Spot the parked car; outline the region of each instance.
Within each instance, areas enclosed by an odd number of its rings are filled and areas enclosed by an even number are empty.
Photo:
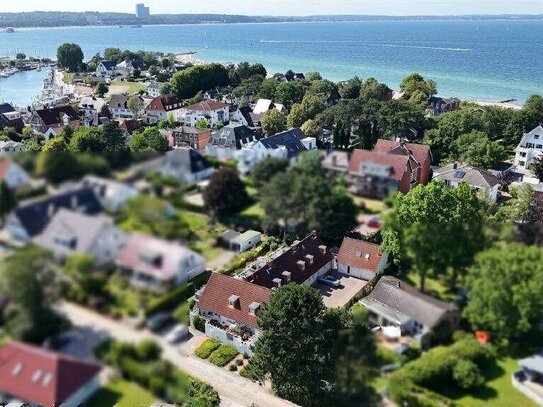
[[[178,342],[185,338],[189,333],[188,327],[186,325],[182,324],[178,324],[170,331],[166,337],[167,342],[173,344]]]
[[[167,323],[171,321],[171,315],[168,313],[157,313],[148,319],[146,324],[148,328],[152,331],[156,332],[165,327]]]
[[[341,283],[340,284],[340,280],[332,276],[328,275],[319,278],[318,281],[326,285],[334,287],[339,287]]]
[[[383,226],[383,222],[381,220],[379,216],[373,216],[369,221],[368,219],[367,226],[368,226],[372,228],[380,228]]]

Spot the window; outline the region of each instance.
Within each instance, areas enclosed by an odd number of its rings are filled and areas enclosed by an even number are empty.
[[[543,145],[539,144],[537,146],[536,144],[536,149],[542,149],[543,147]]]

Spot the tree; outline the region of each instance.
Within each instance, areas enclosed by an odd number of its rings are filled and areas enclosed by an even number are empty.
[[[107,104],[104,104],[101,109],[99,113],[99,117],[105,117],[110,119],[112,118],[112,114]]]
[[[479,200],[468,184],[462,183],[459,187],[452,189],[440,182],[432,182],[426,186],[420,185],[405,194],[396,195],[394,201],[394,210],[388,217],[383,235],[383,243],[382,250],[393,254],[398,264],[408,262],[420,277],[420,289],[424,292],[426,275],[448,274],[450,284],[454,289],[458,277],[464,275],[474,256],[484,245],[483,227],[485,209],[483,201]]]
[[[170,82],[174,93],[179,97],[184,99],[193,97],[195,95],[200,91],[205,91],[220,86],[228,85],[228,70],[221,64],[214,64],[209,64],[194,66],[175,74],[174,75]]]
[[[58,47],[57,53],[57,62],[60,68],[65,68],[73,72],[77,71],[82,67],[83,61],[84,56],[80,46],[76,44],[70,43],[66,43]]]
[[[30,246],[19,250],[1,262],[0,267],[0,295],[11,299],[4,312],[4,327],[9,336],[13,339],[39,343],[44,339],[57,331],[59,324],[59,319],[53,311],[51,307],[59,297],[59,283],[52,266],[52,259],[50,254],[44,250],[33,246]]]
[[[498,210],[495,216],[496,221],[509,223],[510,222],[515,222],[520,224],[541,223],[543,222],[543,203],[542,203],[535,199],[535,192],[529,184],[522,184],[521,186],[511,189],[511,198],[502,206]]]
[[[168,141],[165,136],[161,134],[159,130],[155,127],[149,127],[141,132],[137,132],[132,135],[130,142],[130,147],[132,151],[153,150],[157,152],[165,152],[168,148]]]
[[[540,181],[541,182],[543,182],[543,156],[536,159],[534,165],[534,172],[536,176]]]
[[[317,121],[310,119],[303,123],[301,127],[301,129],[306,136],[309,137],[313,137],[318,140],[320,140],[322,136],[323,132],[323,128],[321,127]]]
[[[300,103],[304,98],[307,87],[306,83],[303,81],[294,81],[290,82],[285,82],[281,83],[276,87],[275,94],[275,101],[284,105],[289,108],[296,103]]]
[[[475,363],[470,360],[466,360],[460,359],[456,364],[453,369],[453,378],[456,383],[463,389],[468,390],[476,388],[480,386],[484,383],[484,378],[481,373],[478,367]]]
[[[76,153],[79,152],[90,152],[94,153],[105,152],[107,145],[107,143],[100,129],[94,128],[78,128],[75,132],[68,146],[69,151]]]
[[[108,85],[104,82],[99,82],[97,86],[96,87],[95,91],[98,96],[103,98],[108,91],[109,89]]]
[[[277,174],[286,171],[289,165],[289,160],[271,157],[267,159],[262,161],[255,165],[251,173],[251,177],[253,184],[254,188],[260,189],[269,182],[270,179]]]
[[[373,100],[383,101],[390,92],[390,88],[386,85],[378,82],[375,78],[368,78],[361,84],[359,94],[360,92],[360,98],[366,101]]]
[[[362,82],[359,77],[354,77],[341,84],[339,90],[340,94],[343,99],[357,99],[360,95],[361,88]]]
[[[203,193],[203,198],[206,205],[215,215],[227,215],[232,214],[244,207],[248,203],[249,199],[243,183],[240,179],[236,170],[231,168],[222,168],[215,172],[212,176],[208,185]]]
[[[287,119],[287,126],[290,128],[299,127],[303,125],[307,120],[314,119],[319,113],[323,112],[326,108],[326,104],[323,102],[321,97],[313,95],[308,94],[303,100],[301,104],[294,104]]]
[[[43,176],[49,181],[56,184],[67,179],[74,178],[81,175],[81,167],[75,155],[67,151],[53,151],[51,152],[43,152],[38,155],[36,162],[36,172],[38,176]]]
[[[126,139],[123,130],[119,127],[119,123],[116,121],[108,121],[102,128],[102,134],[106,144],[105,149],[106,152],[117,152],[121,151],[126,150]]]
[[[258,98],[265,99],[273,100],[275,96],[275,94],[278,84],[279,84],[277,80],[273,78],[267,78],[262,81],[258,95]]]
[[[262,118],[261,123],[262,128],[267,135],[274,135],[283,131],[286,130],[287,120],[285,116],[281,113],[275,109],[271,109],[266,112]]]
[[[253,363],[257,368],[259,376],[263,378],[269,375],[273,388],[277,395],[302,406],[322,406],[330,396],[326,383],[333,383],[334,376],[335,355],[333,351],[345,311],[327,309],[319,292],[312,287],[301,285],[289,284],[273,292],[269,301],[260,312],[258,320],[262,333],[255,347]]]
[[[209,127],[208,124],[207,120],[204,118],[199,118],[195,123],[195,127],[201,129],[205,129]]]
[[[4,179],[0,183],[0,219],[3,223],[6,217],[17,204],[16,199],[14,192],[10,189]]]
[[[138,96],[132,96],[128,99],[127,104],[128,109],[132,112],[132,113],[135,117],[139,114],[143,107],[143,103],[142,99]]]
[[[21,60],[25,60],[27,58],[26,54],[22,53],[17,53],[16,55],[16,59]]]
[[[528,342],[542,337],[543,333],[543,297],[541,293],[543,289],[543,249],[537,247],[520,244],[499,244],[479,254],[470,270],[467,278],[468,296],[469,300],[463,314],[471,324],[472,328],[490,331],[494,337],[502,339],[521,340]]]
[[[173,91],[172,85],[169,83],[162,83],[159,88],[161,96],[162,95],[168,95],[172,93]]]
[[[47,152],[64,152],[68,151],[68,147],[63,137],[56,137],[47,141],[43,146],[43,147],[42,151]]]
[[[323,79],[320,73],[318,72],[310,72],[305,75],[306,79],[312,82],[314,81],[318,81]]]
[[[403,79],[400,85],[400,89],[404,92],[407,98],[409,99],[416,93],[414,92],[420,91],[427,99],[437,93],[437,86],[434,80],[425,80],[419,73],[414,73],[409,75]]]
[[[455,158],[461,160],[479,168],[486,169],[491,168],[504,160],[507,156],[507,152],[502,146],[495,142],[490,141],[485,133],[478,131],[474,131],[462,135],[454,141],[453,146]]]

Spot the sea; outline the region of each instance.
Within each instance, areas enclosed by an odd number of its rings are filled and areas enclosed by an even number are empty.
[[[289,69],[299,72],[319,71],[322,76],[335,81],[345,80],[356,75],[362,78],[373,77],[397,89],[402,78],[415,71],[437,82],[440,95],[480,101],[494,102],[511,99],[522,103],[532,94],[543,93],[543,22],[518,20],[429,21],[310,22],[298,23],[231,24],[203,24],[197,25],[125,27],[89,27],[20,29],[13,33],[0,33],[0,56],[14,56],[18,51],[33,56],[55,58],[57,46],[65,42],[74,42],[81,46],[87,59],[109,47],[136,50],[158,51],[179,53],[193,51],[198,60],[237,63],[241,61],[264,64],[269,72],[283,72]],[[28,104],[41,87],[40,74],[24,73],[0,80],[0,99],[20,105]]]

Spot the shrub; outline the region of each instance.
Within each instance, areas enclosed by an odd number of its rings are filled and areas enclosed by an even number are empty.
[[[194,318],[193,322],[194,328],[203,333],[205,333],[205,319],[200,316],[198,316]]]
[[[206,359],[216,350],[222,345],[219,341],[212,339],[208,339],[202,343],[195,351],[195,355],[200,358],[205,359]]]
[[[212,363],[218,366],[222,367],[229,363],[233,359],[237,356],[238,352],[235,348],[229,345],[225,345],[223,344],[216,350],[210,355],[208,360]]]
[[[242,366],[243,364],[243,360],[239,359],[238,358],[235,362],[237,366]]]
[[[467,390],[475,388],[481,386],[485,380],[481,374],[480,370],[476,364],[469,360],[459,360],[456,364],[453,369],[453,378],[458,385],[462,388]]]
[[[196,304],[196,300],[192,298],[191,299],[190,298],[188,302],[189,310],[191,310],[191,312],[194,308]]]
[[[139,360],[144,361],[151,361],[159,359],[161,354],[161,349],[159,345],[153,340],[148,339],[146,340],[142,340],[136,347],[135,351],[137,356]]]
[[[216,390],[211,386],[206,383],[200,381],[195,379],[191,379],[189,385],[188,396],[188,400],[182,405],[185,407],[215,407],[219,406],[220,402],[220,398]]]
[[[229,367],[229,370],[232,371],[237,371],[237,366],[235,364],[231,364]]]
[[[149,378],[149,388],[150,392],[159,397],[163,397],[165,393],[166,385],[166,383],[164,379],[158,376],[154,376]]]
[[[175,289],[154,301],[151,302],[151,303],[145,312],[147,317],[160,312],[167,311],[172,309],[182,302],[187,301],[192,295],[193,297],[195,291],[192,283],[187,283]]]

